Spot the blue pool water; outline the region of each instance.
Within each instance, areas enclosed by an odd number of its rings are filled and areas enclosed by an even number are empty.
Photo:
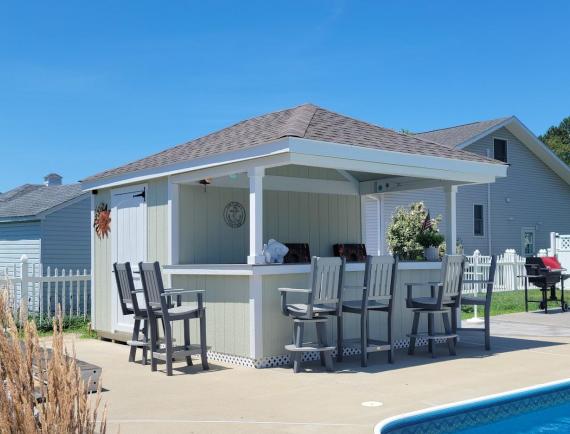
[[[375,432],[379,434],[431,434],[450,433],[463,434],[517,433],[526,434],[549,433],[570,433],[570,380],[550,384],[485,398],[419,412],[390,419],[376,427]]]

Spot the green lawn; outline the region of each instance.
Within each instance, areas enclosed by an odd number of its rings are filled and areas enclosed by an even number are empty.
[[[500,292],[494,293],[492,298],[491,315],[496,315],[520,312],[525,312],[524,297],[524,293],[523,289],[518,291]],[[473,317],[473,306],[464,306],[462,309],[462,319],[468,319]],[[534,300],[541,300],[541,290],[529,290],[529,299]],[[540,306],[536,303],[529,303],[529,310],[537,310]],[[478,312],[479,317],[483,317],[484,308],[479,307]],[[552,306],[556,305],[553,301]]]
[[[90,330],[90,323],[89,319],[84,319],[83,316],[66,316],[63,320],[63,329],[64,333],[71,333],[79,335],[79,337],[83,339],[90,338],[97,338],[96,332]],[[34,317],[30,315],[30,319],[35,321],[39,336],[50,336],[53,332],[53,324],[51,319]]]

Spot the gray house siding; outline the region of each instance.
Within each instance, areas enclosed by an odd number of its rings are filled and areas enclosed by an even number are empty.
[[[27,222],[4,222],[0,224],[0,268],[6,265],[10,265],[19,262],[23,253],[27,256],[30,263],[39,263],[41,256],[40,225],[40,221],[31,221]]]
[[[507,139],[507,161],[510,165],[507,178],[498,179],[491,187],[491,237],[492,253],[500,253],[509,248],[514,248],[520,252],[522,245],[521,230],[527,227],[534,228],[536,236],[535,250],[549,246],[549,232],[570,233],[570,186],[540,160],[506,128],[502,128],[468,146],[466,150],[484,155],[488,149],[493,157],[493,137]],[[465,186],[458,198],[458,207],[464,209],[469,205],[465,194],[482,196],[481,191],[487,186]],[[472,244],[484,252],[486,240],[472,240]],[[473,223],[471,214],[469,224],[472,232]],[[461,237],[463,235],[464,219],[462,219]]]
[[[522,255],[522,232],[524,228],[532,228],[535,232],[535,254],[538,249],[549,247],[549,232],[570,233],[570,186],[538,158],[506,128],[502,128],[464,148],[472,152],[493,157],[493,138],[507,139],[507,159],[510,166],[506,178],[500,178],[494,184],[475,185],[459,187],[457,197],[457,237],[463,246],[465,254],[470,254],[477,249],[483,254],[489,254],[489,234],[491,238],[491,254],[501,254],[507,249],[514,249]],[[384,194],[384,232],[394,210],[398,206],[407,206],[414,201],[423,201],[430,210],[433,218],[438,214],[445,216],[445,197],[441,187],[416,191]],[[474,236],[473,208],[474,204],[483,205],[484,221],[484,236]],[[491,205],[491,222],[488,217],[488,189],[490,189]]]
[[[42,221],[41,228],[42,245],[41,258],[44,267],[55,267],[82,271],[90,268],[90,197],[86,194],[82,199],[47,215]]]

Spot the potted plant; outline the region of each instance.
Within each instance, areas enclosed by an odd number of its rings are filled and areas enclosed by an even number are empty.
[[[443,240],[443,238],[436,229],[440,218],[432,219],[429,216],[429,212],[422,201],[411,204],[409,208],[398,207],[394,212],[392,216],[392,220],[387,229],[386,236],[388,245],[392,254],[399,256],[401,260],[423,260],[426,254],[423,244],[419,241],[429,234],[421,235],[428,230],[427,225],[439,236],[430,238],[427,248],[431,247],[431,242],[438,242],[437,247]]]
[[[434,261],[439,259],[439,246],[444,242],[444,236],[436,230],[429,229],[420,233],[417,237],[417,241],[424,249],[424,256],[426,260],[430,261]]]

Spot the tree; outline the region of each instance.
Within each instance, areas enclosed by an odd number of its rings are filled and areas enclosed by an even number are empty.
[[[539,139],[549,146],[555,154],[565,162],[570,165],[570,116],[562,120],[558,126],[551,126],[544,135],[539,136]]]

